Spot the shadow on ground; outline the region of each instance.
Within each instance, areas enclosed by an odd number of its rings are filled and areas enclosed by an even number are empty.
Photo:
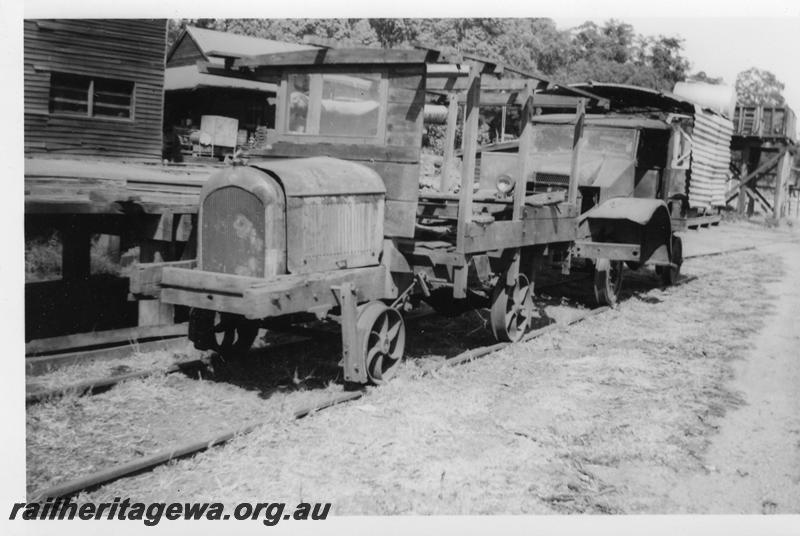
[[[235,385],[247,390],[256,391],[265,400],[277,393],[299,390],[323,389],[334,383],[342,383],[341,368],[337,365],[341,355],[341,342],[338,324],[331,322],[318,322],[305,326],[303,335],[289,335],[264,331],[255,347],[244,357],[227,360],[214,356],[206,379]],[[445,317],[434,313],[425,305],[410,315],[406,322],[407,333],[405,360],[441,361],[454,357],[467,350],[496,343],[491,331],[489,310],[485,308],[473,309],[453,317]],[[537,329],[584,310],[596,307],[592,286],[592,279],[590,273],[574,272],[569,277],[550,273],[537,278],[534,316],[530,329]],[[650,303],[658,303],[663,300],[651,292],[662,284],[652,269],[644,268],[634,271],[626,268],[619,302],[634,299]]]

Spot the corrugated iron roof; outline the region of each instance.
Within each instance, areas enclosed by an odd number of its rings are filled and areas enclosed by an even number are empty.
[[[602,97],[608,98],[611,104],[611,111],[632,108],[654,108],[666,112],[692,114],[695,108],[694,103],[684,98],[671,93],[650,88],[625,84],[590,82],[571,84],[570,87],[586,90]]]
[[[304,50],[312,50],[320,47],[290,43],[237,34],[187,26],[186,31],[194,40],[206,56],[212,55],[234,57],[241,57],[272,53],[289,52]]]
[[[238,78],[201,73],[196,65],[186,65],[188,66],[169,67],[165,70],[164,91],[187,90],[207,87],[237,89],[243,89],[273,93],[277,93],[277,85],[275,84]]]

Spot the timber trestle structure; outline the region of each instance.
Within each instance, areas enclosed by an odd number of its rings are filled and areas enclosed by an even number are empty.
[[[726,203],[730,206],[734,206],[740,215],[752,215],[756,209],[777,219],[787,215],[788,198],[793,157],[797,150],[795,130],[796,120],[793,111],[787,107],[771,107],[737,106],[734,121],[734,133],[731,144],[734,160],[731,165],[731,170],[734,181],[726,197]]]

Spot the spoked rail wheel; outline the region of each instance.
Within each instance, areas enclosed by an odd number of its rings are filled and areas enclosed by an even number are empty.
[[[622,287],[622,281],[623,265],[622,261],[611,261],[607,259],[599,259],[595,265],[594,282],[594,292],[596,300],[599,305],[607,305],[611,307],[615,307],[618,301],[619,294]]]
[[[506,285],[504,277],[499,281],[493,293],[490,317],[493,334],[498,341],[517,342],[524,334],[530,325],[533,312],[533,301],[531,285],[525,275],[520,274],[517,278],[516,284],[512,286]]]
[[[378,385],[388,381],[394,374],[403,357],[405,345],[405,328],[402,315],[396,310],[379,301],[367,303],[361,310],[357,320],[357,329],[361,336],[361,350],[365,358],[367,377],[370,383]]]

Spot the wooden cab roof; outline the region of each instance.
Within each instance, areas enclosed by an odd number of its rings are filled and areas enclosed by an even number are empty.
[[[236,77],[254,78],[265,82],[274,82],[281,72],[289,68],[338,70],[336,68],[382,69],[388,66],[424,66],[426,74],[425,92],[452,95],[466,92],[471,69],[477,69],[482,79],[482,105],[522,105],[522,91],[529,87],[535,92],[547,92],[558,95],[564,103],[564,97],[589,99],[597,107],[608,108],[608,99],[597,95],[585,88],[560,84],[538,73],[521,69],[493,60],[470,54],[449,52],[423,45],[408,49],[354,48],[322,48],[262,54],[237,59],[224,66],[208,64],[201,65],[201,71],[210,73]]]

